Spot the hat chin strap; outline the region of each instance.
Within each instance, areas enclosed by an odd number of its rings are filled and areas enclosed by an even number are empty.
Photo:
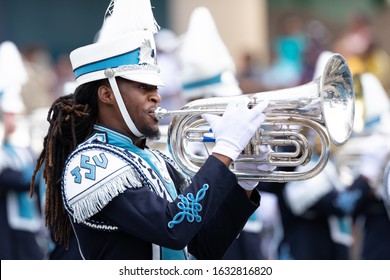
[[[131,118],[126,108],[121,95],[114,76],[110,77],[108,77],[109,82],[112,89],[118,105],[122,116],[126,124],[130,130],[135,136],[139,137],[143,137],[143,134],[139,132]]]

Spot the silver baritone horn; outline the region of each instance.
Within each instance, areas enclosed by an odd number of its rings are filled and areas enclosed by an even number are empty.
[[[311,82],[297,87],[279,90],[255,93],[245,95],[251,98],[250,107],[262,100],[269,100],[269,104],[265,111],[266,117],[264,122],[252,138],[250,142],[236,161],[254,162],[259,152],[259,144],[269,144],[273,150],[264,162],[277,167],[274,171],[237,171],[232,163],[230,170],[240,179],[247,180],[275,182],[285,182],[309,179],[313,177],[323,170],[330,156],[330,140],[338,147],[345,143],[351,135],[353,129],[354,109],[354,91],[352,75],[344,58],[338,54],[334,54],[329,58],[322,75]],[[202,119],[201,114],[210,113],[222,115],[232,97],[215,97],[196,100],[185,105],[181,110],[169,111],[159,108],[155,113],[157,118],[161,119],[166,116],[174,116],[168,130],[168,146],[173,158],[187,175],[193,176],[203,164],[211,152],[213,145],[210,128],[206,121]],[[303,171],[281,171],[279,167],[297,167],[304,166]],[[313,139],[321,141],[315,147]],[[313,156],[313,150],[317,155]]]

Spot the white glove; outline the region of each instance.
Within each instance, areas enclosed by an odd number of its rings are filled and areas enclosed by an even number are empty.
[[[256,105],[254,108],[250,109],[247,106],[250,100],[248,97],[239,97],[233,99],[228,105],[222,117],[217,115],[205,114],[202,116],[210,125],[214,134],[216,143],[212,152],[224,155],[230,158],[234,161],[245,147],[246,146],[265,118],[264,109],[268,106],[268,101],[263,101]]]
[[[258,171],[269,172],[273,171],[276,167],[276,166],[269,165],[266,161],[269,156],[269,154],[273,152],[273,151],[269,145],[260,145],[259,148],[260,153],[259,155],[254,157],[254,159],[250,162],[235,162],[234,165],[235,169],[239,171]],[[238,183],[240,186],[246,190],[252,190],[257,186],[259,182],[248,180],[239,180]],[[240,158],[239,156],[238,159]]]
[[[238,181],[238,184],[245,190],[250,191],[256,188],[256,187],[259,183],[258,181],[242,180]]]
[[[365,145],[362,150],[361,163],[360,171],[361,175],[365,176],[374,187],[383,178],[380,178],[383,172],[386,162],[385,162],[389,155],[389,147],[390,141],[389,137],[383,134],[376,134],[367,137],[367,143],[370,145]]]

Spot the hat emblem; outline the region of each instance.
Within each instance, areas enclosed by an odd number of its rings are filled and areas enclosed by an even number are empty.
[[[139,60],[139,64],[145,64],[156,65],[157,63],[156,58],[155,51],[152,47],[152,45],[149,39],[145,39],[141,45],[140,47]]]

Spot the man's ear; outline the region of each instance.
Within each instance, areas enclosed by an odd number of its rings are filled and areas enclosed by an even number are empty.
[[[103,85],[101,85],[98,89],[98,96],[100,101],[106,104],[114,104],[115,102],[115,98],[112,90],[109,86]]]

